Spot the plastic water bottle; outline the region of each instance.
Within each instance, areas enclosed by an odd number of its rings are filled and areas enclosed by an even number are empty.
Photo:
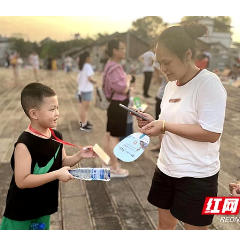
[[[77,168],[75,169],[69,170],[69,171],[74,177],[78,179],[91,181],[92,180],[109,181],[110,179],[110,169],[106,168]]]
[[[44,230],[45,228],[45,223],[31,223],[29,230]]]

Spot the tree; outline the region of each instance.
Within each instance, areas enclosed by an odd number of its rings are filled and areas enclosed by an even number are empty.
[[[146,16],[146,17],[139,19],[138,19],[132,23],[132,27],[130,30],[134,33],[139,37],[148,41],[151,41],[157,37],[161,32],[161,31],[165,29],[168,25],[167,23],[164,23],[162,18],[157,16]]]
[[[231,17],[227,16],[216,16],[218,17],[214,17],[214,19],[227,25],[231,25]]]
[[[75,33],[74,36],[75,41],[76,40],[80,40],[81,38],[80,34],[79,33]]]
[[[27,57],[31,51],[37,51],[35,52],[39,53],[39,49],[40,50],[36,42],[25,41],[25,40],[21,38],[12,37],[8,39],[11,44],[11,48],[16,51],[20,53],[21,57]]]
[[[89,44],[93,41],[91,38],[89,38],[83,39],[83,38],[79,40],[76,39],[67,41],[58,42],[52,41],[54,42],[47,42],[43,44],[42,44],[41,48],[40,57],[45,58],[49,55],[52,57],[56,58],[61,57],[62,53],[63,52],[72,48],[81,47],[85,46]]]
[[[206,16],[186,16],[181,19],[181,23],[193,22],[197,22],[199,19],[206,18]]]
[[[109,36],[109,34],[107,33],[98,33],[93,37],[97,40],[100,40],[105,38]]]
[[[231,17],[227,16],[218,16],[214,18],[215,20],[214,24],[214,28],[215,32],[231,32],[230,29],[231,21]]]

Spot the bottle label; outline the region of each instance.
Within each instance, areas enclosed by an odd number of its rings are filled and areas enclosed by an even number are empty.
[[[79,168],[70,170],[69,169],[69,173],[73,175],[73,177],[78,179],[85,180],[96,180],[109,181],[110,179],[110,169],[104,168]]]

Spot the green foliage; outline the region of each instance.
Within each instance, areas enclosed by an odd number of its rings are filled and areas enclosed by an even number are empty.
[[[21,57],[28,57],[31,51],[34,51],[38,53],[41,58],[45,58],[48,56],[50,56],[54,58],[58,58],[61,57],[62,53],[63,52],[72,48],[83,47],[89,44],[94,40],[90,38],[88,38],[79,40],[77,39],[66,41],[59,42],[51,41],[46,42],[41,45],[41,46],[35,42],[25,41],[25,40],[21,38],[12,37],[8,39],[11,44],[11,48],[16,51],[20,53]]]
[[[163,22],[163,20],[161,17],[155,16],[146,16],[146,17],[139,19],[138,19],[132,23],[132,26],[131,31],[137,35],[139,37],[146,40],[150,41],[154,39],[160,34],[162,30],[166,28],[168,24]]]
[[[21,57],[27,57],[30,53],[32,51],[37,51],[35,52],[39,53],[39,47],[36,42],[25,41],[25,40],[21,38],[12,37],[8,39],[11,44],[12,49],[20,53]]]

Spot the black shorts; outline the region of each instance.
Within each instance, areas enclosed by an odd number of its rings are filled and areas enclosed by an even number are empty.
[[[157,166],[152,180],[152,185],[148,197],[148,201],[153,205],[159,208],[164,209],[169,209],[172,215],[179,220],[185,223],[195,226],[206,226],[211,224],[213,219],[213,215],[201,215],[206,196],[207,197],[217,197],[218,177],[218,173],[210,177],[202,178],[185,177],[181,178],[177,178],[171,177],[167,175],[160,171]]]
[[[114,137],[121,137],[126,135],[127,125],[127,117],[128,111],[120,107],[119,104],[120,103],[126,106],[128,106],[129,101],[128,97],[126,100],[122,101],[120,101],[112,100],[109,107],[107,111],[107,132],[110,132],[110,135]]]

